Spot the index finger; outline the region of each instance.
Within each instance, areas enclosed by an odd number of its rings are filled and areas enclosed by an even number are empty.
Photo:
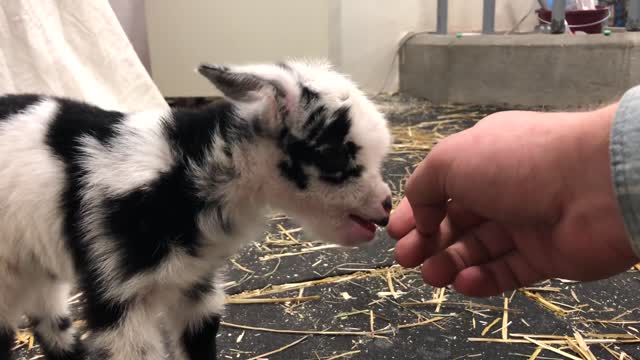
[[[433,235],[439,230],[441,222],[444,220],[447,209],[447,203],[450,197],[447,191],[446,181],[449,175],[453,158],[453,151],[449,150],[451,142],[450,137],[433,148],[431,152],[427,156],[419,165],[408,180],[405,190],[406,196],[411,206],[415,220],[417,230],[424,235]]]
[[[391,214],[390,220],[387,229],[388,234],[394,239],[400,239],[406,235],[415,228],[415,221],[412,210],[408,201],[405,196],[397,207]]]

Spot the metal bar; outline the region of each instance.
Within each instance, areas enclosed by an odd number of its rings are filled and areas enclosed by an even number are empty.
[[[436,33],[441,34],[447,34],[448,30],[448,0],[437,0],[437,28]]]
[[[483,34],[493,34],[495,31],[495,16],[496,0],[484,0],[483,5]]]
[[[627,0],[627,16],[626,27],[627,31],[640,31],[640,0]]]
[[[560,34],[565,33],[566,28],[565,26],[565,22],[566,0],[554,0],[553,4],[551,26],[551,33],[556,34]]]

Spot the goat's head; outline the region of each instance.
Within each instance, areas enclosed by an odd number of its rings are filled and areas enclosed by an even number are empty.
[[[386,120],[369,99],[346,77],[333,70],[328,64],[292,61],[280,64],[231,66],[202,65],[198,71],[210,80],[224,93],[225,97],[236,104],[240,117],[253,120],[256,131],[273,142],[278,158],[270,160],[273,176],[263,179],[271,205],[286,212],[308,231],[321,240],[346,245],[357,245],[373,239],[377,225],[386,225],[391,207],[390,189],[382,178],[381,167],[392,143]]]

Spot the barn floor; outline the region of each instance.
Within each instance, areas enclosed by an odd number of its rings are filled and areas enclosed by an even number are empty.
[[[277,216],[270,220],[270,230],[263,239],[250,246],[229,262],[227,290],[229,303],[217,341],[220,359],[311,359],[322,360],[345,359],[640,359],[640,273],[636,268],[609,280],[582,284],[558,279],[489,299],[465,298],[448,289],[436,289],[423,284],[416,269],[403,269],[393,263],[393,241],[380,232],[377,239],[364,249],[345,249],[310,241],[287,217]],[[392,122],[396,144],[385,169],[386,178],[392,185],[396,202],[401,198],[403,180],[438,139],[469,127],[486,115],[502,109],[482,106],[434,106],[420,100],[394,96],[377,98],[380,106]],[[16,343],[21,360],[37,359],[39,355],[37,343],[30,343],[30,333],[26,328]]]

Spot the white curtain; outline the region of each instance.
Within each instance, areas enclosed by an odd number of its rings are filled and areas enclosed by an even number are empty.
[[[138,57],[107,0],[0,0],[0,93],[36,93],[68,97],[86,101],[111,110],[132,111],[154,108],[164,108],[168,106]]]

